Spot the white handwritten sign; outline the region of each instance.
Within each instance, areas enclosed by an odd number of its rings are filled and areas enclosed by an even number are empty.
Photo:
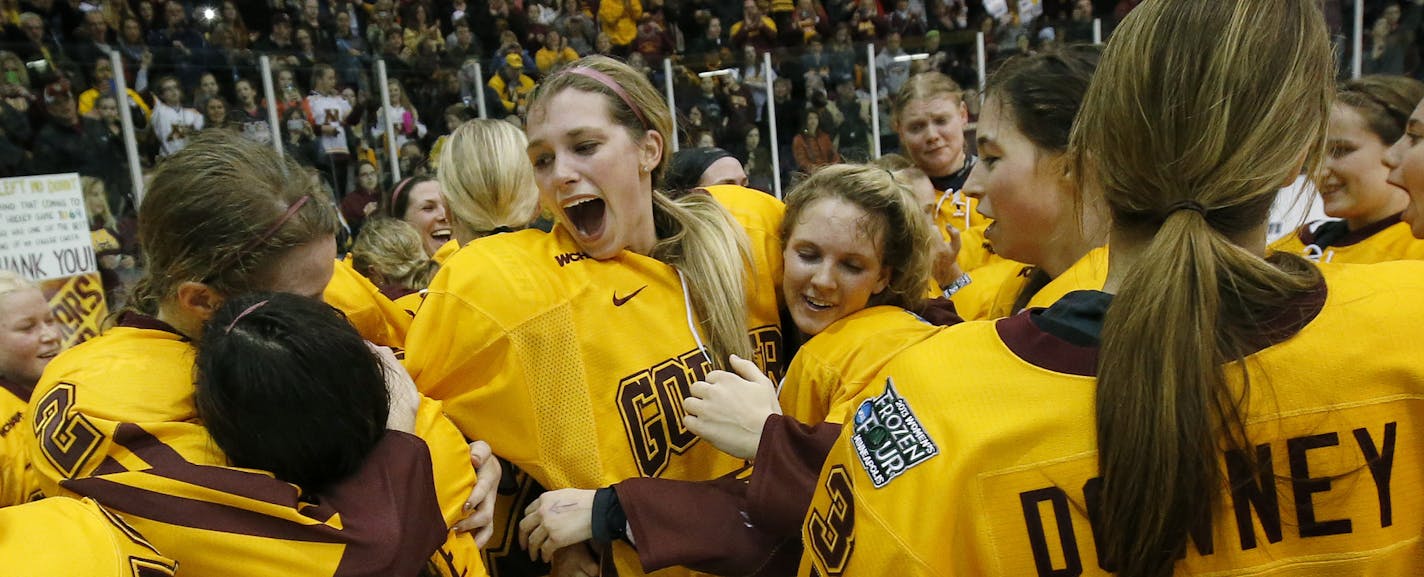
[[[0,269],[10,269],[34,281],[55,279],[97,272],[97,266],[78,174],[59,174],[0,179]]]

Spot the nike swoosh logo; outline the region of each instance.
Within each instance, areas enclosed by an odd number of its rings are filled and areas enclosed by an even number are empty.
[[[647,284],[624,297],[620,298],[615,291],[612,298],[613,305],[617,307],[621,307],[637,295],[643,290],[647,288]]]

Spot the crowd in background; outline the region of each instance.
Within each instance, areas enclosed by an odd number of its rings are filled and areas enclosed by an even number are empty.
[[[670,59],[683,145],[719,145],[743,162],[754,187],[771,190],[774,145],[784,177],[843,160],[866,160],[878,136],[886,153],[897,149],[887,102],[913,72],[939,69],[967,88],[977,85],[975,32],[985,32],[989,63],[1059,42],[1092,42],[1095,18],[1102,18],[1104,36],[1137,0],[1045,0],[1038,2],[967,0],[647,0],[269,0],[258,2],[0,0],[4,34],[0,62],[0,176],[77,171],[104,181],[112,214],[123,220],[134,212],[119,114],[122,105],[131,108],[144,170],[184,146],[187,137],[199,130],[233,130],[267,143],[277,134],[287,152],[320,172],[338,199],[360,188],[362,164],[372,165],[380,187],[388,187],[386,120],[389,116],[402,175],[429,173],[442,136],[475,115],[482,98],[487,116],[520,122],[528,96],[544,74],[584,54],[603,53],[623,58],[664,87],[664,59]],[[1419,74],[1421,57],[1415,38],[1424,0],[1366,1],[1365,72]],[[1343,53],[1350,5],[1347,0],[1322,0]],[[269,118],[257,56],[271,56],[277,119]],[[372,65],[378,58],[387,64],[390,109],[383,108]],[[870,95],[866,44],[875,44],[878,91]],[[121,55],[126,94],[117,96],[111,53]],[[775,105],[776,143],[771,139],[768,87]],[[879,114],[879,135],[872,134],[872,111]],[[770,74],[761,64],[771,54]]]

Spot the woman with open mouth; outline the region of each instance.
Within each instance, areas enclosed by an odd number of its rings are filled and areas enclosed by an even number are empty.
[[[386,216],[406,221],[420,233],[427,255],[440,262],[457,248],[458,244],[450,244],[452,236],[446,205],[439,182],[428,176],[416,176],[401,180],[382,201],[379,211]]]
[[[1404,134],[1409,114],[1424,95],[1424,83],[1404,76],[1368,76],[1341,84],[1331,109],[1325,160],[1314,181],[1327,214],[1335,219],[1309,223],[1271,245],[1272,250],[1301,255],[1315,261],[1365,264],[1390,260],[1424,259],[1424,241],[1416,240],[1401,215],[1409,203],[1409,196],[1403,189],[1388,182],[1389,169],[1384,162],[1388,148]]]
[[[940,325],[958,322],[958,317],[925,301],[923,288],[930,274],[933,225],[901,178],[873,165],[831,165],[810,176],[788,196],[781,237],[785,246],[782,285],[791,318],[807,341],[796,353],[778,394],[770,380],[745,361],[732,372],[716,372],[693,386],[687,405],[686,425],[725,452],[757,463],[749,477],[743,472],[704,482],[633,478],[602,489],[566,489],[545,493],[529,510],[520,532],[531,546],[553,551],[626,523],[645,571],[682,564],[716,574],[780,574],[792,572],[800,553],[799,523],[814,488],[810,486],[848,411],[845,403],[859,395],[885,359],[937,333]],[[561,502],[616,500],[620,510],[601,516],[588,510],[559,508]],[[681,513],[696,509],[696,517]]]
[[[602,56],[581,59],[548,77],[531,97],[527,121],[528,153],[543,206],[558,222],[551,232],[528,230],[484,237],[459,250],[443,264],[410,328],[406,362],[423,393],[444,401],[445,410],[468,437],[488,439],[496,452],[546,488],[601,487],[630,478],[714,479],[744,464],[688,431],[681,419],[691,384],[736,358],[760,360],[762,368],[779,363],[780,331],[772,272],[780,270],[779,254],[750,247],[746,229],[709,194],[690,194],[674,201],[658,190],[672,144],[671,114],[660,92],[632,67]],[[636,554],[626,541],[602,539],[599,553],[611,553],[621,575],[641,575]],[[589,561],[588,547],[567,547],[555,562]],[[578,507],[605,507],[610,504],[585,502]]]

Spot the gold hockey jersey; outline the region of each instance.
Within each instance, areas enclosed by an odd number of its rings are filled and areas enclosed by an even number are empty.
[[[843,423],[849,403],[862,395],[863,391],[883,365],[901,351],[938,333],[942,329],[901,308],[892,306],[877,306],[864,309],[840,319],[802,345],[793,359],[779,393],[783,414],[800,422],[812,425],[824,422]]]
[[[176,562],[160,553],[137,532],[116,515],[97,505],[94,501],[55,497],[22,505],[0,508],[0,559],[4,560],[4,574],[29,577],[170,577],[175,574]]]
[[[1316,262],[1366,264],[1395,260],[1424,260],[1424,240],[1414,238],[1409,224],[1400,220],[1399,214],[1361,229],[1338,234],[1343,229],[1331,230],[1344,225],[1343,221],[1326,221],[1313,223],[1303,226],[1294,234],[1285,236],[1272,243],[1270,248],[1275,251],[1295,254]]]
[[[671,265],[628,251],[603,262],[586,256],[560,226],[550,233],[529,230],[481,238],[450,257],[431,285],[408,338],[406,365],[424,394],[444,401],[446,411],[468,438],[487,440],[496,452],[548,489],[604,487],[631,477],[660,477],[690,480],[714,479],[742,465],[682,427],[683,403],[691,383],[704,377],[713,365],[702,348],[682,277]],[[748,329],[758,350],[779,353],[780,331],[769,274],[771,263],[759,263],[749,287]],[[635,553],[620,542],[614,549],[619,571],[626,575],[641,574]],[[779,377],[779,356],[758,354],[759,360]]]
[[[1098,498],[1094,403],[1096,347],[1075,345],[1039,327],[1030,311],[1011,318],[957,325],[902,353],[877,376],[879,383],[857,407],[826,463],[802,530],[806,548],[800,575],[1106,575],[1088,515]],[[1424,482],[1424,360],[1407,345],[1424,340],[1424,263],[1398,262],[1373,265],[1321,265],[1327,281],[1291,324],[1299,332],[1248,357],[1251,391],[1247,407],[1248,432],[1265,470],[1255,472],[1238,452],[1223,456],[1228,477],[1211,529],[1190,542],[1177,570],[1184,574],[1327,576],[1416,574],[1424,561],[1424,494],[1416,489]],[[943,360],[951,353],[976,360],[971,370],[948,368]],[[1059,302],[1079,305],[1107,295],[1079,292]]]
[[[29,501],[39,493],[37,474],[30,465],[28,450],[30,432],[23,416],[32,390],[0,379],[0,508],[21,504]]]
[[[356,475],[321,496],[303,496],[300,489],[260,471],[232,468],[198,420],[193,402],[194,349],[187,339],[157,319],[128,314],[117,328],[61,354],[50,364],[32,396],[28,414],[33,438],[28,451],[45,496],[91,497],[124,517],[157,547],[183,564],[185,574],[198,576],[244,574],[377,575],[411,565],[423,566],[433,550],[448,540],[450,546],[472,545],[469,535],[451,539],[448,528],[466,515],[462,508],[476,480],[463,436],[442,414],[439,402],[424,399],[417,415],[416,436],[390,431]],[[390,515],[403,516],[404,524],[390,524]],[[469,568],[471,575],[484,574],[481,565]]]

